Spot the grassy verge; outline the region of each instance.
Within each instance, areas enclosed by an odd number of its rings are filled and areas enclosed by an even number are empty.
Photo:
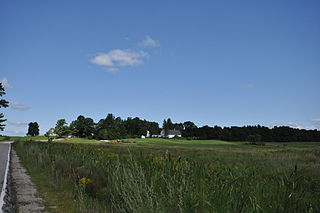
[[[36,183],[38,189],[41,196],[44,200],[45,210],[52,213],[62,213],[60,212],[69,213],[77,213],[78,211],[77,207],[76,202],[72,193],[71,183],[65,180],[59,179],[54,179],[47,173],[37,167],[35,167],[24,161],[23,164],[25,166],[29,173],[33,182]]]
[[[64,184],[70,187],[63,187],[68,194],[63,199],[71,201],[76,200],[76,208],[78,212],[320,212],[320,202],[318,198],[320,194],[320,150],[316,148],[299,150],[295,149],[248,148],[242,144],[236,144],[236,149],[231,149],[228,144],[225,149],[218,145],[216,149],[203,150],[181,149],[171,146],[160,146],[140,147],[137,140],[137,145],[102,145],[92,146],[84,144],[44,143],[21,142],[14,144],[14,148],[32,173],[36,173],[42,177],[43,184],[60,188]],[[59,212],[69,212],[65,209]],[[53,198],[50,206],[55,202]],[[32,172],[31,167],[37,170]]]

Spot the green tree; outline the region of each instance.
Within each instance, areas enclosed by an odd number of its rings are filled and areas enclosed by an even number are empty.
[[[59,119],[56,124],[55,129],[54,127],[54,132],[58,137],[62,137],[67,136],[71,133],[69,126],[67,126],[67,121],[66,123],[65,119]]]
[[[48,138],[48,142],[52,142],[53,138],[53,136],[52,136],[54,133],[54,128],[51,128],[43,135]]]
[[[7,120],[3,118],[5,117],[4,116],[3,113],[0,113],[0,131],[3,131],[5,126],[4,124],[1,124]],[[3,99],[0,99],[0,108],[3,107],[5,108],[8,107],[9,102]],[[5,90],[1,82],[0,85],[0,97],[4,95],[5,95]]]
[[[92,138],[93,134],[95,129],[94,128],[95,124],[92,118],[85,118],[85,117],[81,115],[79,116],[78,116],[77,120],[71,122],[73,123],[70,124],[70,128],[72,132],[72,134],[78,137],[87,138]]]
[[[162,127],[164,131],[165,136],[169,135],[168,134],[169,129],[167,123],[166,119],[165,121],[164,119]]]
[[[170,118],[168,118],[166,124],[167,122],[167,127],[169,130],[173,130],[175,126],[174,125]]]
[[[30,122],[29,125],[27,136],[38,136],[39,134],[39,126],[37,122]]]
[[[167,118],[169,119],[163,121],[163,126],[162,126],[166,137],[168,134],[169,130],[171,130],[175,129],[175,126],[172,122],[170,118]]]
[[[127,135],[127,133],[124,121],[119,117],[115,118],[110,112],[106,117],[105,119],[101,119],[97,124],[95,127],[95,132],[94,137],[97,139],[114,139],[125,138]]]

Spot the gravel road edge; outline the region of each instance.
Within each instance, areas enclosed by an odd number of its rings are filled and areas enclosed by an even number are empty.
[[[18,156],[13,148],[11,151],[11,170],[12,184],[15,195],[16,212],[21,213],[47,213],[44,208],[43,201],[38,192],[35,184],[31,180],[30,176],[28,175],[26,169],[22,165]]]

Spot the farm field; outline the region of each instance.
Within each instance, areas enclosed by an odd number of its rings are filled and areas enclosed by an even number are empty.
[[[118,143],[114,141],[107,142],[95,141],[89,146],[90,140],[82,140],[74,138],[51,143],[41,142],[25,142],[21,141],[14,144],[15,149],[42,193],[46,194],[47,206],[57,205],[56,209],[50,209],[50,212],[320,212],[320,143],[268,143],[264,146],[256,146],[248,145],[244,142],[231,142],[208,140],[201,141],[158,139],[125,139],[135,143]]]

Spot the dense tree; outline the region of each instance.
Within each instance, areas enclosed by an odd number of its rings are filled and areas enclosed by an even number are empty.
[[[160,131],[159,124],[155,122],[151,122],[144,120],[139,119],[141,118],[136,117],[132,119],[133,118],[128,117],[127,120],[124,120],[123,123],[126,133],[128,137],[139,137],[142,135],[146,135],[148,130],[151,135],[155,135],[159,134]]]
[[[190,121],[187,121],[183,123],[183,129],[182,133],[183,135],[181,136],[186,137],[196,137],[196,133],[197,127],[194,123]]]
[[[150,135],[158,135],[160,132],[159,124],[157,122],[153,122],[145,121],[146,123],[146,127],[148,131],[149,129]]]
[[[27,136],[38,136],[39,134],[39,126],[37,122],[30,122],[29,125],[28,129]]]
[[[320,131],[316,130],[304,130],[291,128],[286,126],[270,128],[258,125],[256,126],[247,126],[239,127],[235,126],[227,127],[221,127],[217,126],[211,127],[207,125],[198,128],[193,122],[189,121],[183,123],[173,123],[170,118],[163,120],[162,129],[166,132],[173,129],[182,131],[182,136],[191,139],[211,139],[231,141],[246,141],[250,140],[266,142],[269,141],[281,142],[294,141],[320,141]],[[111,139],[132,138],[141,137],[141,135],[146,135],[148,130],[151,135],[158,135],[160,131],[159,124],[156,122],[152,122],[141,119],[137,117],[133,118],[129,117],[123,121],[120,117],[116,117],[111,113],[106,116],[106,119],[101,119],[96,125],[91,118],[85,118],[84,116],[80,116],[70,124],[70,128],[72,131],[72,135],[79,137],[83,137],[101,139]]]
[[[108,114],[105,119],[102,119],[96,124],[94,133],[95,131],[94,137],[97,139],[110,139],[125,138],[126,136],[126,131],[121,118],[119,117],[115,118],[112,114]]]
[[[194,123],[190,121],[187,121],[183,123],[184,130],[185,129],[196,129],[197,127]]]
[[[4,119],[4,117],[3,113],[0,113],[0,131],[3,131],[5,126],[5,125],[2,123],[6,121],[6,119]],[[5,108],[8,107],[9,102],[3,99],[0,99],[0,109],[1,107]],[[0,96],[1,98],[4,94],[5,96],[5,90],[1,82],[0,84]]]
[[[58,137],[62,137],[67,136],[71,133],[69,126],[67,126],[67,121],[66,123],[65,119],[59,119],[56,124],[55,129],[54,127],[54,132]]]
[[[265,142],[272,141],[279,142],[302,141],[320,141],[320,131],[316,130],[309,130],[297,129],[285,126],[271,128],[260,126],[261,125],[253,126],[249,126],[237,127],[235,126],[222,128],[218,126],[211,127],[205,126],[198,128],[190,123],[184,123],[184,129],[182,133],[183,137],[191,138],[204,139],[213,139],[231,141],[247,141],[248,139],[252,140],[252,135],[259,135],[259,141],[263,141]],[[247,137],[250,136],[250,138]]]
[[[169,130],[173,130],[175,126],[172,122],[170,118],[168,118],[166,123],[167,127]]]
[[[78,116],[77,120],[73,121],[70,125],[70,129],[73,135],[79,137],[88,138],[92,138],[93,136],[95,124],[92,118],[85,118],[85,117],[81,115],[79,116]]]

